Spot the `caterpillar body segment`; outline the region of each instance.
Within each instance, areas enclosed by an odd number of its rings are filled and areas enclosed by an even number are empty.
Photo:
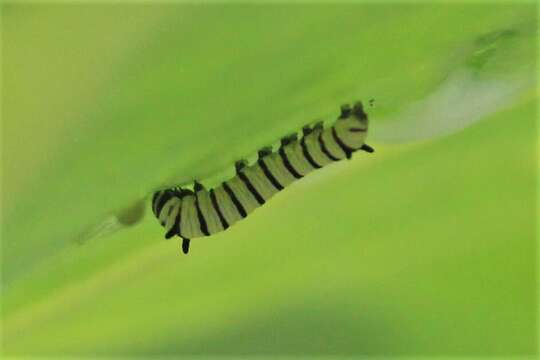
[[[273,196],[295,181],[333,162],[350,158],[355,151],[362,150],[370,153],[374,151],[365,141],[368,129],[368,120],[361,103],[357,102],[353,107],[342,105],[339,119],[330,127],[325,129],[321,121],[312,127],[306,126],[301,130],[303,135],[300,139],[296,134],[287,136],[282,139],[280,148],[275,152],[269,147],[262,148],[258,153],[259,159],[251,165],[244,160],[235,162],[236,176],[209,190],[196,181],[192,190],[179,188],[162,190],[155,193],[152,200],[152,211],[165,230],[165,235],[167,239],[176,235],[183,239],[182,248],[184,253],[189,253],[190,239],[212,235],[227,229],[265,203]]]

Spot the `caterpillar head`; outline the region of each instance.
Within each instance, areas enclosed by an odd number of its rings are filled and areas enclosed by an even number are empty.
[[[348,145],[353,148],[359,149],[364,145],[367,134],[369,122],[367,114],[365,113],[361,102],[356,102],[352,108],[347,105],[342,106],[341,110],[341,114],[335,125],[335,128],[340,138]]]

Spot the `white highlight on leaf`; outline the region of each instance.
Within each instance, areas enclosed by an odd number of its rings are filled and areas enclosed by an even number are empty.
[[[377,123],[371,122],[370,137],[378,141],[399,143],[430,139],[447,135],[457,132],[479,121],[495,112],[512,105],[522,93],[534,85],[534,81],[526,76],[521,76],[494,78],[484,78],[468,69],[462,69],[453,73],[431,94],[423,100],[411,104],[402,111]]]

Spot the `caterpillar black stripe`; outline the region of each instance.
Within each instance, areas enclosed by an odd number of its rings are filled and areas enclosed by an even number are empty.
[[[154,194],[152,202],[152,210],[166,231],[165,238],[170,238],[176,235],[183,239],[182,247],[184,254],[189,252],[190,239],[211,235],[224,230],[244,218],[278,192],[296,180],[305,176],[314,170],[343,159],[350,159],[354,152],[362,150],[370,153],[374,151],[365,141],[368,129],[368,119],[361,102],[356,102],[352,108],[346,104],[341,107],[341,115],[331,127],[325,129],[321,121],[312,127],[304,127],[302,139],[298,139],[296,134],[283,138],[279,150],[273,153],[271,148],[260,149],[258,161],[251,165],[242,160],[236,163],[236,176],[211,190],[207,190],[199,183],[195,181],[193,190],[176,188],[159,191]]]

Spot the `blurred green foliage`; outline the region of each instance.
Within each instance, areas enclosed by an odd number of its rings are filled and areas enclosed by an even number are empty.
[[[369,112],[374,133],[378,124],[399,120],[401,110],[431,95],[455,70],[473,69],[479,80],[522,73],[535,78],[536,4],[361,4],[337,5],[159,4],[43,5],[2,3],[2,330],[5,355],[114,355],[141,356],[183,354],[245,355],[355,355],[532,355],[536,350],[535,230],[536,214],[536,96],[533,82],[516,98],[473,126],[449,136],[413,144],[390,145],[370,141],[378,151],[369,157],[358,153],[352,161],[335,164],[299,182],[229,231],[193,242],[190,256],[181,256],[178,240],[164,241],[162,230],[149,213],[139,222],[151,191],[173,184],[184,184],[199,179],[210,184],[226,177],[234,160],[252,155],[258,149],[318,118],[335,119],[340,104],[358,99],[377,99]],[[99,229],[121,229],[107,236],[95,236]]]

